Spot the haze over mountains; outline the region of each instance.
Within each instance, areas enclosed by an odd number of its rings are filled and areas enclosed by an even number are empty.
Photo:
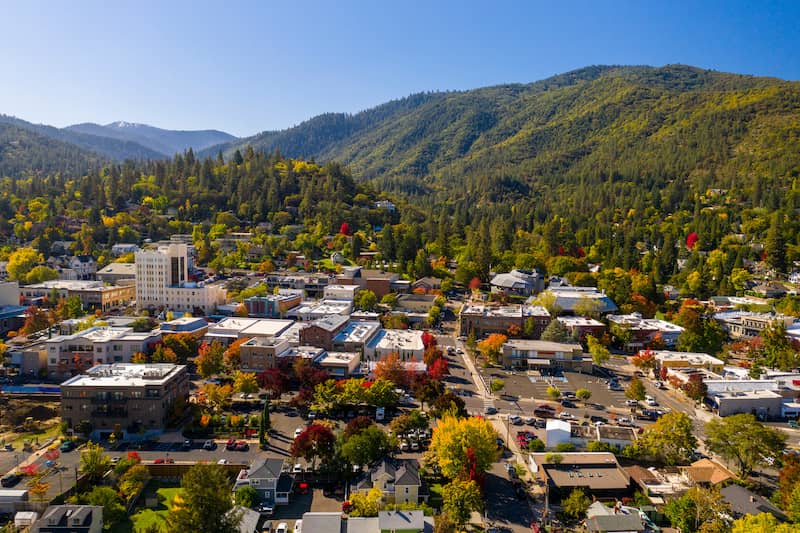
[[[446,193],[454,187],[495,187],[499,193],[528,194],[530,185],[541,179],[639,179],[647,175],[667,180],[700,172],[714,182],[729,176],[764,173],[791,176],[800,171],[800,153],[790,147],[800,139],[800,82],[716,72],[683,65],[659,67],[592,66],[528,84],[508,84],[465,91],[416,94],[354,114],[327,113],[282,131],[269,131],[241,139],[216,130],[180,132],[127,123],[81,124],[62,129],[34,125],[4,116],[0,120],[113,159],[164,158],[191,146],[199,157],[214,157],[221,150],[228,158],[250,146],[257,150],[324,161],[337,160],[349,165],[358,178],[381,178],[385,185],[414,194]]]

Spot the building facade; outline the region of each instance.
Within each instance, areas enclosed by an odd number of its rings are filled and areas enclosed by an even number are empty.
[[[592,369],[592,358],[584,355],[581,345],[551,342],[547,341],[514,339],[506,342],[502,349],[502,360],[504,368],[540,370],[570,370],[590,373]]]

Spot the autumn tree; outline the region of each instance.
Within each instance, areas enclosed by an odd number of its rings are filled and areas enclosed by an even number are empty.
[[[724,531],[728,529],[727,524],[723,523],[724,517],[731,515],[730,505],[722,498],[717,488],[708,489],[700,487],[693,487],[679,498],[670,500],[664,508],[664,514],[670,521],[672,525],[687,533]],[[720,529],[714,529],[714,526],[724,526]]]
[[[407,383],[406,374],[406,370],[397,353],[393,352],[383,357],[376,362],[374,373],[375,377],[386,379],[399,386],[401,386]]]
[[[256,377],[256,373],[249,373],[238,371],[236,371],[233,376],[234,381],[233,384],[233,388],[234,392],[244,394],[250,394],[255,393],[260,389]]]
[[[497,434],[490,421],[477,417],[459,418],[445,415],[439,422],[434,430],[430,446],[430,454],[444,476],[451,479],[467,479],[471,478],[472,469],[479,473],[486,472],[497,459],[499,452],[496,444]]]
[[[232,387],[228,384],[222,385],[218,385],[214,383],[206,383],[201,388],[201,392],[205,398],[206,403],[215,411],[218,411],[224,408],[230,401],[233,391]]]
[[[374,311],[377,305],[378,301],[376,296],[374,292],[368,289],[358,291],[358,293],[355,298],[355,304],[357,308],[363,311]]]
[[[204,379],[223,372],[223,356],[226,348],[218,341],[214,340],[211,344],[206,343],[202,343],[199,348],[197,357],[195,359],[195,363],[198,372]]]
[[[701,401],[705,398],[708,387],[704,382],[702,374],[692,374],[687,381],[681,385],[681,390],[691,399],[697,402]]]
[[[238,339],[230,344],[223,354],[224,365],[228,372],[232,373],[238,370],[241,366],[241,345],[251,339],[248,338],[241,338],[243,339]]]
[[[746,476],[757,466],[768,464],[769,458],[779,457],[786,444],[786,435],[780,431],[765,425],[756,419],[752,414],[744,413],[731,415],[720,419],[712,419],[705,425],[706,435],[706,444],[709,450],[736,464],[740,476]]]
[[[576,390],[575,394],[578,399],[584,402],[587,402],[591,397],[591,393],[592,392],[585,388],[580,388]]]
[[[279,399],[282,395],[290,390],[288,377],[278,368],[269,368],[256,375],[257,384],[262,388],[269,392],[271,397],[274,399]]]
[[[366,494],[358,492],[353,492],[350,497],[350,501],[352,508],[348,515],[354,517],[372,517],[377,516],[380,509],[383,498],[383,494],[379,487],[374,487]]]
[[[96,484],[111,467],[111,459],[106,455],[103,447],[99,444],[94,444],[90,442],[81,450],[79,471],[86,476],[89,481]]]
[[[9,255],[6,269],[10,280],[17,281],[27,282],[27,277],[34,267],[40,263],[44,262],[44,257],[39,252],[32,248],[28,247],[19,247]]]
[[[24,334],[29,335],[36,332],[49,328],[52,323],[50,314],[47,310],[34,306],[30,306],[24,311],[25,319],[24,324],[21,330]]]
[[[164,336],[162,341],[164,345],[172,350],[176,355],[178,363],[185,364],[189,359],[197,355],[199,346],[197,339],[194,335],[187,333],[179,333]]]
[[[442,509],[453,521],[462,526],[468,522],[472,512],[481,512],[484,506],[483,497],[481,490],[476,481],[469,479],[455,479],[443,487],[442,494]]]
[[[432,365],[430,365],[428,369],[428,373],[433,380],[442,380],[449,374],[448,363],[447,359],[439,358],[434,361]]]
[[[487,338],[477,343],[478,349],[482,356],[488,360],[495,363],[501,359],[503,346],[508,340],[507,336],[502,334],[495,333],[489,335]]]
[[[646,390],[644,385],[638,377],[634,375],[631,379],[628,386],[625,391],[625,396],[630,399],[640,401],[644,399],[646,395]]]
[[[692,420],[684,413],[673,411],[663,415],[653,424],[646,428],[634,446],[641,455],[656,458],[669,465],[681,464],[689,460],[697,446],[697,440],[694,436],[693,431]]]
[[[578,520],[584,517],[587,509],[591,503],[591,501],[584,490],[580,488],[577,488],[572,490],[568,497],[564,499],[561,503],[564,515],[573,520]]]
[[[302,457],[312,464],[312,469],[314,468],[317,460],[327,461],[332,458],[335,450],[334,446],[336,439],[331,429],[326,426],[317,423],[306,427],[294,440],[290,449],[290,455],[293,457]]]
[[[468,416],[464,399],[448,390],[437,397],[431,405],[431,415],[435,418],[442,418],[445,416],[451,416],[459,418],[463,418]]]
[[[637,368],[647,374],[656,368],[657,364],[657,360],[654,353],[650,350],[644,350],[639,352],[631,358],[631,363]]]
[[[735,520],[731,526],[731,533],[794,533],[796,524],[780,523],[774,515],[768,512],[763,512],[755,515],[748,514],[737,520]]]

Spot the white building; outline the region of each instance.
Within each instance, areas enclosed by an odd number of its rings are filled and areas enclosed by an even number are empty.
[[[397,354],[402,361],[422,361],[424,350],[424,346],[422,340],[422,332],[415,330],[400,330],[389,329],[380,331],[364,346],[364,352],[365,360],[377,360],[383,357],[394,353]]]
[[[360,288],[358,285],[341,285],[338,284],[334,285],[328,285],[323,289],[324,299],[335,300],[339,300],[352,302]]]
[[[295,316],[304,322],[309,322],[332,315],[349,315],[353,309],[353,301],[331,300],[326,299],[319,302],[310,303],[306,303],[288,312],[288,316]]]
[[[89,280],[94,279],[97,268],[96,260],[90,255],[76,255],[78,256],[73,256],[68,259],[68,267],[75,272],[78,280]]]
[[[116,258],[117,257],[130,253],[134,253],[140,250],[138,245],[133,243],[120,243],[112,245],[111,252]]]
[[[571,424],[567,421],[555,419],[548,419],[546,423],[546,446],[551,448],[563,443],[570,442],[571,436]]]
[[[47,349],[47,365],[48,371],[51,375],[64,377],[72,375],[75,371],[79,372],[99,364],[130,363],[134,354],[138,352],[146,353],[153,346],[161,340],[161,334],[158,330],[151,332],[134,332],[132,328],[124,327],[93,327],[71,335],[59,335],[45,341]]]
[[[201,283],[188,282],[188,268],[189,262],[186,244],[171,244],[154,250],[143,250],[135,253],[136,274],[136,287],[137,309],[150,309],[164,308],[177,311],[212,313],[218,305],[225,303],[226,293],[225,289],[217,285],[205,285]]]
[[[243,317],[228,317],[214,324],[209,325],[208,330],[204,338],[208,343],[217,340],[227,345],[239,339],[246,338],[264,338],[277,337],[295,323],[291,320],[253,318]]]

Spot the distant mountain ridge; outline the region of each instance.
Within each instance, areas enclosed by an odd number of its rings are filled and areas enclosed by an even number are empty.
[[[101,125],[93,123],[85,123],[68,126],[66,130],[103,137],[107,137],[124,141],[134,142],[166,157],[171,157],[176,153],[181,153],[190,148],[197,152],[209,147],[236,140],[236,136],[217,130],[199,130],[193,131],[169,130],[158,128],[144,124],[117,121],[106,125]]]

